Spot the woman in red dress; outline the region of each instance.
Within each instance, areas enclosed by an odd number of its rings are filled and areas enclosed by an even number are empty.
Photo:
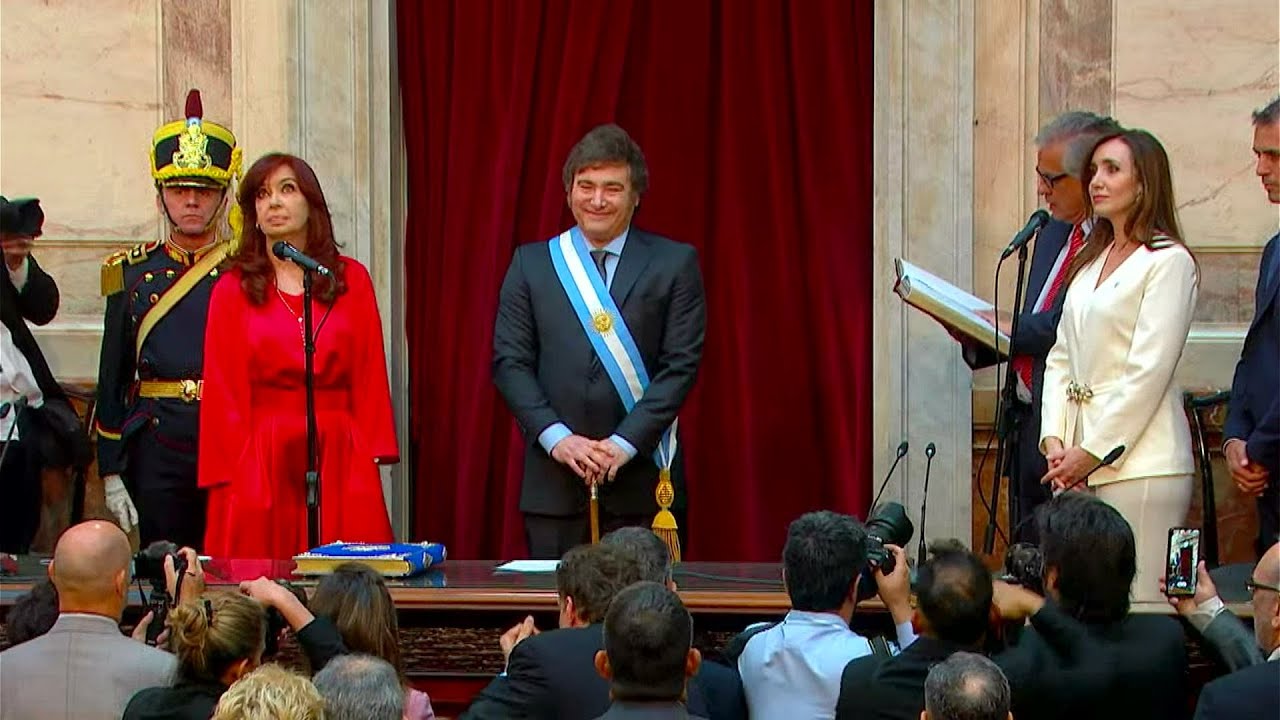
[[[283,239],[333,271],[332,277],[316,276],[313,286],[314,364],[320,486],[320,541],[389,542],[393,537],[384,503],[378,465],[398,462],[380,321],[370,276],[361,262],[338,254],[327,204],[313,169],[298,157],[272,153],[258,160],[246,173],[238,196],[246,227],[231,270],[215,286],[209,308],[199,438],[199,486],[208,491],[208,523],[203,552],[226,558],[287,558],[308,549],[305,483],[307,455],[302,318],[303,271],[299,265],[276,258],[268,248]]]

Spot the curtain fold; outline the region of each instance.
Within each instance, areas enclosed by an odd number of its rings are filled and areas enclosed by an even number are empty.
[[[634,225],[697,246],[709,301],[707,341],[699,378],[681,416],[689,494],[688,559],[762,561],[779,557],[787,523],[806,510],[828,508],[863,515],[871,493],[871,202],[872,2],[842,0],[711,0],[589,1],[431,0],[397,3],[399,61],[409,191],[406,262],[416,537],[444,541],[458,558],[508,558],[524,556],[523,524],[517,505],[524,442],[490,379],[493,324],[499,286],[515,245],[545,240],[572,224],[559,172],[569,148],[596,123],[618,122],[641,144],[650,167],[651,186],[634,218]]]

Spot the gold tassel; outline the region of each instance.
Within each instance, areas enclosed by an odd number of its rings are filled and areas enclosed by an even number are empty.
[[[674,499],[674,487],[671,481],[669,468],[662,468],[659,473],[659,478],[655,490],[655,498],[660,508],[654,519],[651,527],[653,531],[668,547],[672,562],[681,562],[681,549],[678,534],[678,528],[676,520],[670,509]]]
[[[113,255],[101,265],[100,279],[101,293],[102,297],[108,297],[124,290],[124,270],[123,266],[125,254],[121,252]]]

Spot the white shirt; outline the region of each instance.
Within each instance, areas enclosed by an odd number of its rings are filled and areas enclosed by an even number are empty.
[[[30,365],[14,343],[13,336],[8,327],[0,323],[0,403],[12,402],[23,396],[27,397],[29,406],[38,408],[43,402],[43,395],[39,388]],[[0,442],[19,440],[19,430],[14,424],[18,413],[11,409],[0,421]],[[20,292],[25,287],[28,277],[29,261],[25,261],[17,270],[8,270],[10,278],[16,290]]]
[[[791,610],[779,624],[754,636],[748,641],[738,662],[750,717],[804,720],[833,718],[844,668],[852,659],[873,654],[868,640],[850,629],[845,621],[836,614]],[[909,621],[895,627],[899,646],[906,647],[916,638]]]

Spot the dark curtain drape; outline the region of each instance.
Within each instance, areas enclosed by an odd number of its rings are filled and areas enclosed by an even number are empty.
[[[633,224],[698,247],[707,291],[708,323],[704,360],[680,424],[688,464],[688,559],[776,560],[789,521],[806,510],[827,508],[862,514],[870,498],[872,182],[872,3],[868,0],[547,0],[431,0],[397,3],[398,41],[408,188],[406,262],[416,536],[446,542],[454,558],[507,558],[524,556],[523,526],[517,503],[523,441],[490,378],[491,340],[499,286],[516,244],[547,239],[572,224],[559,174],[568,149],[592,126],[613,120],[628,130],[646,153],[652,182]]]

